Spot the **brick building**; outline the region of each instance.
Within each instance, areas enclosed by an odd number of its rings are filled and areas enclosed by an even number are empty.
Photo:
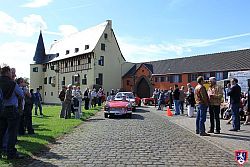
[[[167,90],[175,84],[182,85],[186,87],[187,83],[191,83],[192,86],[196,86],[196,78],[201,75],[207,80],[210,77],[214,76],[218,80],[228,79],[228,73],[234,71],[243,71],[250,70],[250,49],[241,50],[225,52],[210,54],[188,57],[181,58],[139,63],[134,63],[128,71],[122,78],[122,86],[124,90],[128,91],[132,91],[136,93],[140,97],[150,97],[155,87],[156,88]]]

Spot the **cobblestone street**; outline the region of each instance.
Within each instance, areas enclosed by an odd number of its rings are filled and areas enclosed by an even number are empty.
[[[142,108],[137,110],[139,111],[133,114],[132,119],[119,118],[111,119],[104,119],[102,111],[100,112],[94,117],[84,123],[77,128],[70,134],[68,134],[58,140],[56,144],[52,145],[50,151],[44,153],[39,156],[35,157],[33,161],[29,164],[30,167],[39,166],[82,166],[86,167],[91,166],[151,166],[151,167],[158,166],[214,166],[227,167],[237,166],[233,155],[203,139],[195,134],[181,127],[158,114],[152,112],[148,112],[149,108]]]

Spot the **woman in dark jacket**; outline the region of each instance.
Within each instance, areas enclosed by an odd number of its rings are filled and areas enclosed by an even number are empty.
[[[34,134],[34,130],[32,126],[32,111],[34,102],[32,96],[33,90],[30,90],[30,93],[26,93],[25,98],[24,113],[23,112],[24,116],[24,129],[28,131],[28,134]]]

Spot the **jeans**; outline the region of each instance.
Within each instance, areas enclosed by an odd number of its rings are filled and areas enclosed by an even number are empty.
[[[204,133],[205,133],[205,124],[206,120],[207,106],[203,104],[198,104],[198,109],[196,119],[196,132],[201,134]]]
[[[240,121],[239,110],[240,104],[231,104],[232,116],[232,121],[233,129],[238,130],[240,130]]]
[[[220,115],[219,117],[220,113],[220,106],[218,105],[219,106],[215,105],[211,105],[209,106],[210,122],[210,131],[212,131],[213,133],[215,126],[214,118],[216,122],[216,131],[218,131],[219,133],[220,129]]]
[[[180,110],[183,115],[184,113],[184,101],[179,101],[180,103]]]
[[[37,115],[37,110],[39,107],[40,115],[43,115],[42,111],[42,107],[41,102],[35,102],[35,115]]]
[[[174,100],[174,103],[175,115],[180,115],[180,101],[178,100]]]
[[[7,131],[6,140],[7,144],[6,142],[7,147],[6,152],[7,150],[7,156],[10,157],[14,157],[17,151],[15,147],[16,142],[17,138],[18,127],[19,123],[19,114],[16,107],[14,106],[9,107],[9,106],[3,110],[0,114],[0,154],[2,153],[3,145],[3,139]]]

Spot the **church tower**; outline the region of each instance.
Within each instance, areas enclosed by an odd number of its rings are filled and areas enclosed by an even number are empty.
[[[35,54],[33,58],[33,60],[36,64],[40,64],[44,63],[45,58],[46,56],[44,44],[41,30],[40,33],[38,40],[36,49]]]
[[[44,94],[44,85],[43,81],[44,77],[43,66],[43,62],[44,64],[46,60],[46,56],[44,44],[42,34],[41,30],[39,36],[36,49],[35,54],[33,58],[33,62],[34,63],[30,64],[30,88],[35,90],[33,91],[35,92],[37,88],[40,88],[41,96],[42,94],[42,99],[45,99],[43,98]]]

